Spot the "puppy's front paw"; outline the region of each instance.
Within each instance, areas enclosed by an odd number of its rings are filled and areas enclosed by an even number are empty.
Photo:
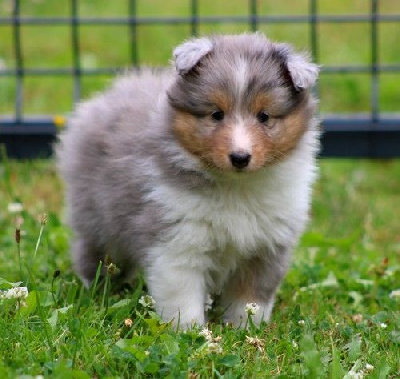
[[[155,306],[157,312],[167,322],[171,321],[175,325],[184,328],[189,328],[195,324],[200,325],[204,325],[204,302],[205,294],[203,277],[197,270],[172,267],[168,268],[159,266],[153,266],[148,276],[148,284],[150,293],[156,301]]]
[[[198,306],[193,304],[193,306],[189,309],[185,304],[180,307],[174,307],[166,306],[162,307],[162,305],[156,307],[156,311],[160,314],[164,321],[169,322],[171,321],[173,325],[182,329],[190,329],[194,326],[200,326],[204,324],[204,311],[203,307],[198,308]]]

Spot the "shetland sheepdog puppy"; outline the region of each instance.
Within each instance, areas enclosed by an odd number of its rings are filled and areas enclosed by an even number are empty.
[[[316,156],[319,145],[318,123],[315,114],[316,102],[310,91],[318,76],[318,68],[305,54],[296,52],[287,44],[270,42],[264,35],[258,33],[193,38],[176,47],[173,53],[175,69],[158,72],[147,70],[124,75],[116,80],[111,88],[78,106],[60,140],[58,148],[58,165],[66,185],[66,203],[69,223],[74,233],[74,241],[71,249],[75,270],[87,286],[93,281],[100,260],[104,262],[106,254],[120,268],[120,280],[130,281],[138,271],[143,273],[151,296],[155,299],[155,308],[164,320],[171,320],[185,327],[206,322],[204,304],[209,295],[217,295],[224,310],[224,320],[239,325],[246,319],[246,303],[258,303],[259,310],[252,320],[257,323],[269,320],[277,288],[288,268],[292,252],[307,222],[310,204],[311,186],[316,176]]]

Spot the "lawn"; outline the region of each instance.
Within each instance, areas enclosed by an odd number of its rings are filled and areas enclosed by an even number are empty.
[[[69,230],[62,224],[62,189],[52,161],[19,162],[11,161],[0,166],[0,286],[4,292],[15,286],[28,286],[27,298],[0,300],[0,378],[13,378],[21,375],[87,378],[92,377],[188,377],[195,378],[224,377],[229,378],[270,376],[350,378],[363,374],[373,378],[397,377],[399,370],[400,317],[399,313],[400,265],[400,220],[399,215],[400,191],[400,161],[345,161],[325,160],[321,163],[321,175],[315,189],[311,223],[298,248],[291,268],[280,290],[271,322],[258,329],[250,324],[247,331],[215,323],[208,324],[212,337],[197,328],[187,332],[181,332],[162,322],[140,299],[144,294],[141,281],[134,289],[116,292],[100,282],[98,288],[84,289],[72,271],[68,255]],[[16,222],[20,225],[20,244],[15,241]],[[23,209],[10,205],[17,202],[22,204]]]
[[[185,332],[175,330],[171,325],[163,323],[146,303],[144,284],[140,279],[133,289],[117,291],[109,287],[109,277],[86,290],[72,271],[68,251],[71,233],[63,222],[63,189],[52,160],[25,162],[8,161],[4,156],[0,163],[0,373],[0,378],[33,378],[37,376],[68,378],[138,377],[201,378],[297,377],[310,378],[394,378],[400,376],[400,161],[320,160],[320,177],[315,186],[311,222],[297,249],[290,270],[279,291],[271,322],[256,329],[249,318],[247,330],[237,329],[217,322]],[[370,64],[369,25],[361,24],[320,25],[320,64]],[[129,28],[124,26],[81,26],[80,31],[82,47],[81,63],[84,68],[129,66]],[[72,63],[69,26],[23,26],[22,39],[26,67],[68,67]],[[364,74],[322,75],[319,86],[322,112],[370,112],[370,77]],[[24,109],[27,114],[68,114],[72,108],[72,78],[60,77],[25,77]],[[139,29],[139,58],[144,65],[166,65],[173,47],[191,33],[188,25],[175,26],[147,26]],[[309,26],[298,24],[281,26],[270,24],[261,27],[272,39],[289,41],[300,49],[309,48]],[[384,64],[399,63],[397,44],[400,23],[385,23],[379,27],[380,61]],[[83,16],[126,16],[128,1],[80,0],[78,12]],[[188,15],[188,2],[177,0],[163,1],[159,0],[137,1],[139,15]],[[70,2],[36,0],[20,2],[22,14],[26,16],[68,16]],[[382,111],[399,112],[398,75],[381,74],[380,104]],[[201,0],[199,14],[242,14],[248,12],[248,1],[232,0],[228,10],[224,1]],[[319,1],[321,13],[369,13],[370,2],[365,0],[348,1]],[[287,12],[289,2],[291,14],[303,14],[308,12],[308,0],[288,1],[271,0],[260,3],[260,14],[281,14]],[[0,25],[0,67],[15,67],[11,26]],[[15,97],[15,79],[0,76],[0,115],[12,114]],[[110,81],[110,75],[99,78],[83,77],[83,97],[103,88]],[[200,26],[200,33],[245,31],[248,25],[214,24]],[[396,0],[380,0],[381,13],[400,13],[400,2]],[[0,4],[0,17],[10,15],[12,0],[3,0]],[[28,291],[15,289],[26,286]]]

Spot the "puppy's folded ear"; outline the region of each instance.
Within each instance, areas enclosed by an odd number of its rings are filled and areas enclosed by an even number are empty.
[[[283,58],[285,64],[290,75],[292,82],[294,86],[298,91],[312,87],[315,83],[318,77],[319,71],[319,66],[311,62],[308,54],[304,53],[300,53],[294,52],[290,45],[286,44],[276,44],[278,54]]]
[[[181,75],[187,74],[190,71],[198,64],[203,57],[213,50],[213,44],[210,39],[206,38],[195,38],[187,41],[180,45],[174,49],[173,53],[175,60],[175,64],[177,72]]]
[[[293,84],[296,90],[308,89],[314,85],[318,77],[319,71],[319,66],[315,64],[310,62],[309,57],[305,54],[292,53],[288,55],[287,63],[287,67],[292,79]]]

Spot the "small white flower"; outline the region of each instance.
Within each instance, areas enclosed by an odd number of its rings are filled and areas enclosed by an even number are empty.
[[[342,378],[345,379],[363,379],[365,375],[364,371],[361,368],[362,365],[361,360],[356,360],[356,361],[350,371],[346,373],[346,375]]]
[[[358,372],[351,370],[344,376],[344,378],[342,379],[363,379],[364,377],[364,373],[362,371]]]
[[[139,300],[139,302],[143,307],[148,308],[153,308],[156,302],[152,297],[153,296],[147,295],[143,295]]]
[[[128,319],[130,318],[126,319],[125,318],[124,323],[125,327],[130,328],[132,327],[133,323],[132,319]]]
[[[304,325],[305,323],[306,322],[302,319],[298,321],[299,326],[300,325]]]
[[[379,326],[384,329],[387,328],[388,325],[385,323],[380,323]]]
[[[396,289],[398,290],[394,290],[390,293],[389,297],[392,298],[400,298],[400,289]]]
[[[28,295],[28,291],[27,287],[14,287],[12,288],[4,291],[0,291],[0,299],[17,299],[21,300],[26,299]]]
[[[365,368],[366,371],[369,372],[373,371],[374,370],[374,366],[368,363],[366,363]]]
[[[207,341],[211,341],[212,339],[212,331],[208,330],[210,329],[205,328],[200,331],[199,335],[204,336]]]
[[[207,349],[208,353],[222,354],[223,350],[220,344],[216,342],[211,342],[207,343]]]
[[[206,312],[212,309],[213,303],[214,302],[211,296],[208,293],[204,306]]]
[[[222,338],[222,336],[218,336],[213,338],[213,342],[217,342],[217,343],[221,342]]]
[[[19,299],[26,299],[28,296],[28,288],[26,287],[15,287],[15,297]]]
[[[298,345],[296,341],[292,340],[292,346],[296,351],[298,349]]]
[[[353,322],[357,323],[361,323],[363,320],[363,315],[361,314],[356,314],[351,316],[353,317],[352,318]]]
[[[245,311],[249,316],[257,314],[260,308],[260,306],[256,303],[247,303],[245,307]]]
[[[260,351],[263,352],[264,350],[265,343],[264,340],[260,339],[256,337],[252,337],[246,336],[246,342],[251,345],[255,347]]]
[[[389,268],[385,270],[384,273],[383,278],[389,278],[394,276],[396,270],[395,269],[391,269]]]
[[[19,213],[23,211],[23,205],[20,203],[18,202],[8,203],[8,212],[11,213]]]

